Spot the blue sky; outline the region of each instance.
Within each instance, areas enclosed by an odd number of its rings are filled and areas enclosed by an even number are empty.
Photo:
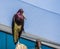
[[[41,8],[48,10],[53,12],[58,13],[60,14],[60,0],[21,0],[23,1],[34,5]]]
[[[25,9],[24,10],[24,13],[27,19],[26,21],[25,19],[25,27],[24,27],[26,32],[30,33],[31,34],[36,35],[40,37],[42,37],[55,42],[60,43],[60,38],[59,40],[60,34],[60,29],[59,31],[60,27],[60,14],[55,13],[47,11],[47,10],[40,8],[39,8],[35,6],[30,5],[32,4],[28,4],[19,0],[4,0],[6,1],[2,0],[1,0],[0,5],[0,23],[11,27],[12,18],[15,13],[21,8]],[[43,3],[43,2],[42,1],[42,3]],[[52,6],[51,5],[51,7],[52,7]]]

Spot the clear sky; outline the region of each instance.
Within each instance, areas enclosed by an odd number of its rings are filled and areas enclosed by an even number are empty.
[[[33,6],[30,4],[28,4],[19,0],[4,0],[6,1],[2,0],[1,0],[0,5],[0,23],[2,23],[3,24],[11,27],[11,23],[13,15],[21,8],[25,9],[24,10],[24,13],[27,19],[26,21],[25,19],[25,31],[34,35],[36,35],[47,39],[55,42],[60,43],[60,38],[59,40],[60,36],[60,15],[52,12],[50,12],[46,10]]]
[[[21,0],[23,1],[34,5],[41,8],[48,10],[53,12],[58,13],[60,14],[60,0]]]

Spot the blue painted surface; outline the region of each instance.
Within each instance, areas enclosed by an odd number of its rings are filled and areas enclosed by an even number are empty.
[[[0,32],[0,49],[5,49],[6,47],[6,34],[2,32]]]
[[[7,34],[4,32],[0,32],[0,49],[15,49],[15,46],[17,45],[14,44],[12,35],[8,34]],[[33,42],[29,40],[22,38],[18,40],[21,41],[19,42],[26,45],[28,49],[33,49],[34,48],[35,49],[35,42]],[[44,49],[53,49],[53,48],[46,46],[47,45],[42,45],[41,48]],[[6,43],[6,39],[7,37],[7,41]]]
[[[26,32],[30,33],[31,34],[36,35],[40,37],[42,37],[54,42],[59,43],[60,43],[60,38],[59,40],[60,34],[60,15],[59,14],[55,14],[55,13],[44,10],[31,5],[21,1],[22,0],[4,0],[6,1],[2,0],[1,0],[0,5],[0,24],[3,24],[11,27],[12,18],[14,14],[19,10],[17,9],[23,8],[24,10],[24,12],[26,16],[27,20],[25,20],[25,27],[24,27]]]

